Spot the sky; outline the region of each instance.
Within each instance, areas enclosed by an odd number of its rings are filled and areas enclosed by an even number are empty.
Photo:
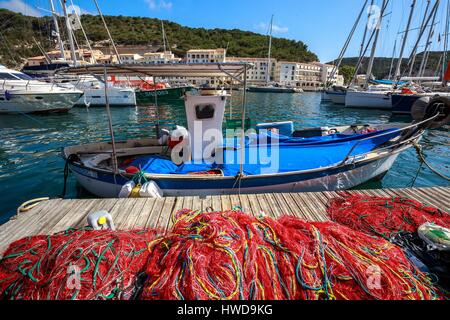
[[[340,51],[362,7],[365,0],[229,0],[223,1],[209,0],[97,0],[104,15],[120,15],[153,17],[173,21],[185,26],[194,27],[234,29],[234,28],[266,34],[272,13],[274,17],[274,36],[303,41],[311,51],[317,54],[320,61],[327,62],[338,57]],[[390,0],[384,19],[376,56],[392,56],[395,42],[397,39],[396,56],[398,56],[402,36],[398,33],[405,30],[411,4],[413,0]],[[0,8],[7,8],[11,10],[34,16],[48,15],[49,5],[49,0],[0,0]],[[361,22],[345,56],[358,56],[360,45],[367,18],[367,11],[365,11]],[[411,28],[419,27],[425,10],[426,0],[417,0]],[[447,0],[441,0],[442,4],[436,19],[438,32],[444,34],[445,15]],[[81,12],[95,14],[96,8],[93,0],[71,0],[81,8]],[[417,37],[418,31],[412,30],[405,51],[405,56],[409,54],[414,42]],[[436,40],[431,49],[442,49],[443,41],[439,44],[437,40],[437,31],[435,35]],[[381,6],[382,0],[374,0],[376,5]],[[60,0],[54,0],[55,4]],[[57,9],[61,8],[58,3]]]

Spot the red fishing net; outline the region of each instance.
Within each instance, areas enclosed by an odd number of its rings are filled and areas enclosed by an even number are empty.
[[[227,299],[435,299],[439,296],[429,278],[414,268],[399,248],[385,240],[358,232],[333,222],[319,223],[310,223],[291,217],[285,217],[278,220],[267,218],[258,218],[235,211],[206,213],[184,210],[174,215],[174,227],[167,233],[159,236],[156,231],[115,232],[105,231],[90,232],[78,231],[47,237],[32,237],[12,244],[0,263],[0,296],[7,299]],[[70,271],[72,266],[78,266],[78,275]],[[77,275],[81,286],[74,285]]]
[[[0,297],[4,299],[58,300],[77,299],[130,299],[135,289],[137,278],[147,260],[148,255],[147,244],[155,235],[155,231],[120,232],[104,231],[73,230],[52,236],[39,236],[23,239],[12,244],[3,257],[0,264]]]
[[[328,216],[334,221],[347,226],[353,229],[380,236],[388,240],[394,235],[401,232],[416,232],[419,226],[427,222],[433,222],[441,226],[448,228],[450,227],[450,215],[436,208],[423,205],[415,200],[398,197],[390,198],[382,198],[359,195],[350,195],[344,198],[335,198],[330,201],[328,208]]]

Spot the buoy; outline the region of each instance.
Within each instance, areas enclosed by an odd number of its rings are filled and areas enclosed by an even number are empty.
[[[93,228],[95,230],[101,230],[107,228],[114,231],[116,229],[115,228],[111,214],[107,211],[105,210],[101,210],[103,211],[99,211],[89,214],[87,218],[87,219],[89,226]]]

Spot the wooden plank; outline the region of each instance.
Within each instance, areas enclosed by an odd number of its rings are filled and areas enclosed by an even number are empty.
[[[293,194],[292,195],[293,199],[295,200],[298,206],[301,210],[298,215],[298,218],[309,221],[318,221],[319,218],[315,215],[315,214],[310,208],[308,203],[308,199],[307,197],[303,197],[301,193],[295,193]]]
[[[165,200],[163,208],[162,208],[160,216],[158,221],[157,226],[162,228],[166,231],[168,229],[168,225],[173,213],[176,201],[176,198],[172,197],[166,197]]]
[[[248,214],[255,215],[252,210],[250,203],[248,200],[248,196],[245,194],[240,194],[239,197],[241,205],[242,210],[243,212]]]
[[[261,209],[264,213],[265,215],[270,217],[274,217],[274,214],[270,205],[267,199],[265,194],[259,194],[257,195],[256,196],[258,202],[259,202]]]
[[[254,216],[258,217],[262,215],[262,210],[259,203],[256,195],[247,195],[250,206]]]
[[[244,211],[242,207],[239,196],[234,194],[235,195],[230,195],[231,206],[233,210],[234,209],[237,207],[241,210]]]
[[[217,212],[218,211],[223,211],[222,207],[222,203],[220,197],[221,196],[212,196],[211,199],[212,206],[213,210]]]
[[[133,228],[138,229],[143,229],[147,227],[147,222],[150,218],[151,216],[154,212],[153,208],[156,202],[156,199],[151,198],[147,198],[141,210],[141,212],[133,227]]]
[[[158,221],[162,212],[165,200],[165,198],[159,198],[161,199],[156,199],[155,202],[152,212],[152,213],[146,223],[146,228],[156,228],[158,225]]]
[[[299,207],[297,202],[293,199],[293,195],[288,193],[285,193],[281,194],[285,201],[289,209],[289,211],[288,215],[296,217],[301,210],[301,208]]]
[[[224,195],[220,196],[220,197],[222,208],[222,210],[225,211],[232,210],[233,208],[230,197],[227,195]]]
[[[45,206],[37,210],[33,209],[28,212],[20,214],[14,217],[10,224],[7,225],[6,230],[2,230],[2,236],[0,242],[9,241],[11,237],[16,235],[21,232],[26,231],[30,234],[35,234],[39,231],[38,224],[43,218],[48,219],[47,217],[57,211],[58,207],[62,201],[61,199],[53,199],[46,202]]]
[[[282,211],[280,207],[277,204],[275,199],[274,194],[271,194],[267,193],[269,194],[264,194],[264,195],[267,200],[268,204],[272,210],[271,209],[272,214],[271,217],[274,218],[278,218],[282,215]]]

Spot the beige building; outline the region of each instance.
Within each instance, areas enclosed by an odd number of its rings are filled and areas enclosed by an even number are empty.
[[[227,61],[226,54],[226,49],[220,48],[216,49],[192,49],[186,52],[186,63],[223,63]],[[192,84],[198,86],[219,86],[224,84],[225,78],[187,78],[186,80]]]
[[[268,58],[255,58],[233,57],[227,58],[227,62],[244,62],[249,63],[254,66],[247,71],[247,81],[249,85],[259,85],[269,82],[275,81],[276,75],[278,71],[278,64],[276,59],[271,59],[271,63],[270,70],[268,70]],[[270,77],[268,77],[268,72],[270,72]]]
[[[176,57],[175,56],[171,51],[168,51],[164,52],[153,52],[145,53],[143,56],[143,61],[141,62],[148,64],[157,64],[174,63],[178,63],[182,60],[181,59]]]
[[[26,65],[31,66],[43,65],[48,63],[48,59],[53,62],[60,61],[72,61],[71,50],[65,50],[65,59],[61,59],[61,51],[57,50],[52,51],[46,52],[46,56],[40,56],[32,57],[27,59]],[[91,64],[98,63],[103,63],[98,61],[105,57],[100,50],[92,50],[92,51],[84,49],[80,49],[75,51],[76,58],[79,63]]]
[[[336,72],[332,80],[331,78],[333,67],[332,65],[323,64],[318,62],[306,63],[283,61],[278,62],[278,73],[276,79],[276,81],[284,85],[299,87],[306,91],[315,91],[319,90],[328,82],[339,85],[343,85],[343,77]]]
[[[142,55],[134,53],[130,53],[128,54],[120,54],[120,58],[122,63],[125,64],[129,64],[140,63],[144,61],[144,57]]]
[[[216,49],[192,49],[188,51],[187,50],[186,59],[187,63],[217,63],[226,62],[226,49],[220,48]]]

